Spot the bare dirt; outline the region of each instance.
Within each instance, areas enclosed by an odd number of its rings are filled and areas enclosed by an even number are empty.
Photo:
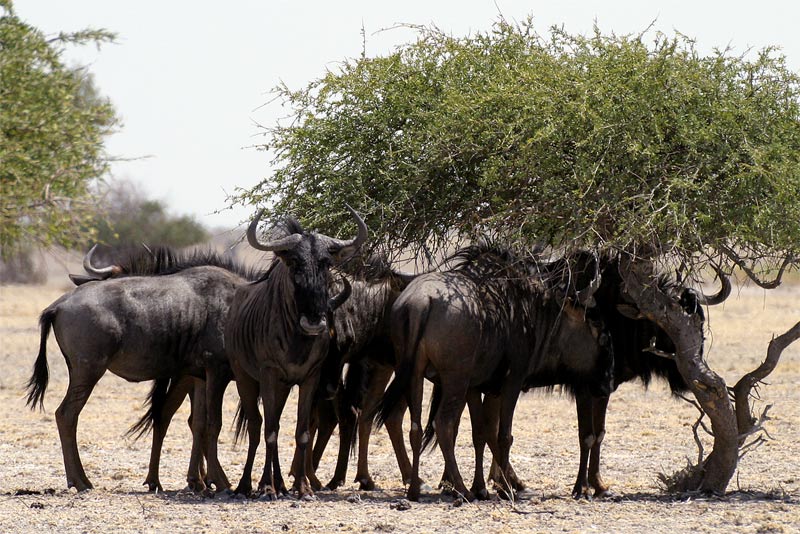
[[[774,404],[767,427],[772,440],[743,458],[726,496],[666,495],[657,480],[658,473],[673,473],[697,454],[690,427],[698,415],[694,407],[671,397],[662,383],[645,390],[638,383],[625,384],[612,396],[603,453],[603,474],[617,496],[613,500],[575,501],[569,496],[577,468],[577,432],[573,401],[561,395],[527,394],[518,404],[511,461],[530,487],[515,504],[497,500],[453,506],[452,499],[427,486],[421,501],[402,511],[393,505],[404,494],[387,435],[381,430],[373,439],[371,467],[381,491],[359,492],[353,482],[335,492],[321,492],[313,503],[289,497],[273,502],[202,498],[182,491],[190,448],[187,405],[178,413],[165,443],[161,474],[165,492],[151,495],[142,485],[147,469],[150,439],[135,441],[122,437],[139,415],[149,384],[130,384],[108,373],[99,383],[80,418],[78,442],[87,473],[97,489],[78,494],[67,490],[54,413],[68,385],[66,367],[52,335],[48,347],[51,375],[44,412],[32,412],[24,405],[23,390],[38,349],[38,313],[66,289],[55,287],[0,286],[0,532],[162,532],[166,531],[279,532],[644,532],[800,532],[800,345],[788,347],[756,407]],[[730,385],[762,360],[771,336],[785,331],[800,320],[800,287],[794,285],[767,292],[753,288],[741,288],[722,306],[710,310],[707,350],[709,363]],[[232,480],[238,480],[247,451],[235,445],[226,425],[220,440],[222,462]],[[469,421],[465,414],[457,454],[465,480],[471,477],[473,457],[469,437]],[[285,466],[293,450],[294,403],[285,411],[279,450]],[[439,451],[422,456],[422,476],[435,487],[444,465]],[[236,404],[235,388],[230,386],[225,403],[225,425],[231,421]],[[324,483],[332,473],[335,457],[331,449],[319,469]]]

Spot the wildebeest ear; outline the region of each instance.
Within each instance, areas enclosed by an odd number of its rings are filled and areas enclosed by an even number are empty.
[[[628,304],[618,304],[616,308],[618,312],[622,315],[627,318],[636,320],[644,317],[639,310],[635,306]]]
[[[97,281],[101,279],[86,275],[76,274],[68,274],[70,279],[77,287],[91,281]]]

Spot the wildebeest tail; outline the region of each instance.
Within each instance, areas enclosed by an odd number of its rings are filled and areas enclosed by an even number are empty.
[[[392,339],[395,347],[395,354],[398,361],[394,378],[386,390],[375,418],[375,426],[380,427],[394,412],[403,397],[408,401],[409,389],[413,374],[419,345],[427,319],[428,308],[424,308],[423,313],[414,313],[414,309],[402,306],[398,300],[396,306],[400,305],[397,312],[393,311]]]
[[[234,445],[238,445],[241,439],[243,439],[246,433],[247,421],[242,408],[242,403],[239,399],[234,417]]]
[[[403,361],[395,372],[395,376],[387,388],[377,409],[374,419],[374,426],[380,429],[391,416],[400,403],[401,399],[405,398],[410,384],[413,370],[413,361]]]
[[[161,423],[162,414],[165,404],[171,382],[169,378],[154,380],[150,391],[144,403],[147,408],[146,413],[126,432],[126,436],[131,437],[137,440],[145,435],[152,429],[154,425]]]
[[[336,409],[338,414],[340,433],[340,439],[344,439],[349,445],[350,456],[355,457],[357,453],[358,431],[358,417],[369,417],[369,414],[360,415],[367,386],[367,382],[370,378],[367,364],[363,359],[349,364],[346,378],[340,386]],[[349,428],[348,435],[342,435],[344,428]]]
[[[430,408],[428,420],[422,438],[422,451],[425,451],[432,443],[435,447],[437,440],[434,425],[434,420],[442,399],[442,389],[440,385],[434,383],[430,404]]]
[[[27,404],[31,409],[36,409],[37,404],[40,410],[44,410],[43,403],[44,395],[49,382],[49,371],[46,346],[47,342],[56,314],[56,308],[50,307],[42,312],[39,323],[41,332],[39,353],[35,362],[33,373],[26,385],[28,391]]]

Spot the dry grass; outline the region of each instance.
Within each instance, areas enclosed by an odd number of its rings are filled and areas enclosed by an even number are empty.
[[[101,380],[81,417],[78,438],[86,470],[97,489],[80,495],[66,490],[63,466],[53,413],[66,388],[67,372],[53,337],[48,350],[52,376],[44,412],[32,412],[24,406],[23,390],[38,349],[38,313],[63,292],[60,288],[0,287],[0,406],[0,532],[60,531],[67,532],[197,530],[247,532],[275,531],[436,532],[466,531],[659,532],[720,530],[731,532],[797,532],[800,521],[800,346],[790,346],[762,392],[764,402],[774,403],[768,428],[774,439],[744,458],[725,498],[665,495],[658,486],[657,473],[672,474],[697,456],[691,430],[697,411],[686,403],[672,399],[660,383],[645,391],[637,384],[623,384],[611,399],[602,468],[618,499],[606,501],[573,501],[569,495],[577,466],[577,437],[574,405],[567,397],[526,394],[518,406],[512,462],[532,490],[522,495],[515,512],[507,502],[492,501],[455,507],[435,489],[427,489],[421,502],[404,512],[389,507],[403,492],[387,435],[381,431],[373,440],[372,471],[382,491],[361,494],[361,501],[350,498],[358,486],[351,484],[334,493],[320,493],[317,502],[300,502],[290,498],[273,503],[201,498],[175,491],[183,487],[190,446],[186,406],[179,413],[164,446],[161,481],[168,491],[159,495],[147,494],[141,485],[147,470],[149,441],[127,441],[122,434],[137,418],[149,384],[130,384],[109,374]],[[711,313],[707,353],[710,364],[730,384],[761,361],[772,334],[782,333],[800,319],[800,287],[784,287],[770,292],[745,287]],[[220,446],[223,464],[232,480],[240,475],[245,454],[244,446],[235,448],[226,427]],[[472,455],[466,415],[457,453],[465,480],[471,478]],[[291,404],[284,416],[280,451],[286,465],[291,453],[294,418]],[[421,474],[430,483],[438,481],[443,465],[439,452],[424,455]],[[231,386],[225,405],[225,422],[231,421],[236,400]],[[327,480],[336,460],[329,454],[323,461],[320,479]],[[35,494],[15,495],[17,490],[30,490]]]

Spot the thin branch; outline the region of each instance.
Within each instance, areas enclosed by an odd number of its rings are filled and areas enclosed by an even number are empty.
[[[675,353],[669,353],[661,350],[656,347],[656,338],[655,336],[651,338],[649,347],[642,349],[642,352],[647,352],[663,358],[675,361],[676,357]]]
[[[752,415],[749,404],[749,400],[752,390],[772,372],[778,363],[783,350],[800,337],[800,321],[793,326],[793,327],[783,334],[772,339],[768,347],[766,359],[761,363],[759,367],[743,376],[733,388],[734,401],[739,435],[747,436],[759,422]],[[766,417],[767,409],[762,413],[762,417]]]
[[[721,245],[719,249],[730,259],[755,283],[760,287],[767,289],[772,289],[776,288],[781,284],[783,275],[786,268],[790,265],[795,262],[795,258],[790,254],[785,257],[781,266],[774,280],[768,282],[762,281],[740,256],[731,248],[726,245]]]
[[[690,399],[680,394],[676,395],[693,406],[698,410],[700,414],[696,422],[692,426],[694,440],[698,448],[698,460],[696,465],[698,466],[702,465],[704,458],[704,448],[698,433],[698,429],[701,425],[708,434],[713,435],[702,421],[705,416],[705,412],[697,401],[693,399]]]
[[[751,442],[740,447],[740,453],[738,459],[740,460],[747,454],[755,450],[768,441],[763,436],[759,436]]]

